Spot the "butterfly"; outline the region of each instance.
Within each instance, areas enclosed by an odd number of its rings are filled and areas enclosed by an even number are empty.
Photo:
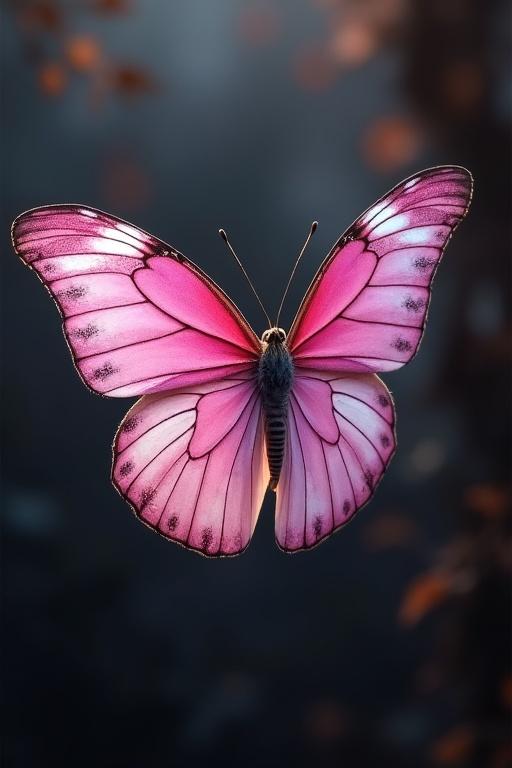
[[[35,271],[56,302],[62,316],[64,334],[80,377],[92,391],[108,397],[141,397],[120,423],[113,444],[112,483],[143,523],[167,538],[209,557],[237,555],[249,545],[268,486],[276,492],[275,534],[278,546],[287,553],[312,548],[348,522],[373,495],[396,449],[395,414],[391,393],[376,374],[396,370],[414,358],[422,337],[429,303],[431,282],[447,243],[470,206],[473,182],[470,172],[459,166],[442,166],[423,171],[400,183],[359,217],[331,249],[310,286],[287,335],[275,322],[259,338],[232,301],[202,270],[169,245],[134,226],[98,210],[78,205],[46,206],[25,212],[14,221],[12,235],[15,252]]]

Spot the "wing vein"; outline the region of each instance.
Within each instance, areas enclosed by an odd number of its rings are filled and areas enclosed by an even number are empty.
[[[210,452],[207,457],[196,497],[195,502],[188,533],[187,535],[186,542],[189,543],[191,533],[199,500],[202,491],[204,480],[212,453]]]
[[[380,453],[374,444],[372,440],[355,424],[347,417],[343,414],[335,407],[335,409],[339,416],[349,423],[353,427],[363,436],[372,447],[376,453],[376,454],[384,470],[386,465],[381,456]]]
[[[117,347],[113,347],[104,352],[97,352],[75,358],[80,361],[81,361],[104,355],[109,355],[112,353],[120,350],[145,344],[149,342],[158,341],[177,334],[184,330],[182,327],[171,332],[169,332],[160,336],[154,336],[150,338],[128,343]]]
[[[223,364],[201,368],[188,369],[183,371],[173,372],[165,372],[158,374],[158,378],[167,376],[172,377],[176,377],[191,373],[198,373],[202,371],[213,371],[219,369],[228,369],[234,367],[244,366],[246,363],[235,363]],[[117,389],[130,385],[143,382],[154,378],[152,375],[144,378],[135,380],[131,380],[123,384],[121,384],[105,392],[104,395],[114,391]],[[255,364],[251,361],[247,361],[247,369],[249,369]],[[229,376],[223,377],[228,378]]]
[[[223,516],[219,544],[219,552],[222,548],[222,544],[224,529],[226,510],[227,498],[231,481],[233,469],[235,464],[243,441],[247,433],[257,402],[257,397],[255,397],[252,405],[250,414],[237,448],[234,459],[231,465],[229,475],[228,481],[224,498],[223,512]],[[252,461],[251,463],[251,521],[252,519]],[[250,402],[249,400],[242,412],[242,415],[248,407]],[[254,451],[254,444],[253,449]]]
[[[293,415],[298,441],[300,447],[302,459],[303,468],[304,472],[304,492],[305,496],[304,509],[304,529],[303,538],[304,544],[306,541],[307,512],[308,503],[307,505],[308,498],[306,466],[302,442],[300,434],[294,409],[292,403],[291,410]]]
[[[135,438],[132,442],[127,445],[122,449],[117,452],[119,456],[123,453],[129,448],[135,445],[140,439],[146,435],[152,430],[164,423],[172,419],[176,416],[178,416],[196,409],[196,405],[194,407],[185,409],[185,410],[177,412],[161,420],[147,429]]]
[[[327,479],[329,486],[331,505],[332,527],[334,531],[335,525],[334,502],[333,499],[331,481],[325,453],[324,441],[321,438],[320,441],[326,472]]]
[[[187,427],[186,429],[168,443],[149,460],[144,466],[130,482],[124,491],[127,495],[130,489],[136,481],[149,466],[163,453],[172,445],[185,435],[189,431],[191,430],[191,427]]]

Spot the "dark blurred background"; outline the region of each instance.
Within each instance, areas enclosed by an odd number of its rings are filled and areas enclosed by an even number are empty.
[[[3,755],[5,768],[129,768],[195,765],[508,768],[512,763],[509,734],[512,682],[510,670],[510,372],[512,329],[510,295],[510,17],[508,3],[491,0],[283,0],[279,2],[130,0],[10,1],[1,11],[3,354]],[[240,558],[212,562],[168,543],[139,524],[109,484],[110,440],[130,402],[94,398],[77,379],[60,332],[58,314],[37,279],[17,261],[8,241],[11,219],[26,208],[48,203],[81,202],[118,214],[168,241],[202,266],[235,300],[260,334],[266,324],[216,231],[225,226],[272,314],[311,220],[318,218],[321,226],[299,270],[284,316],[288,324],[311,277],[331,244],[356,216],[402,177],[440,162],[466,165],[475,175],[474,205],[450,246],[437,278],[428,330],[419,357],[407,368],[385,377],[397,400],[399,450],[373,502],[348,528],[310,553],[285,556],[273,544],[273,499],[267,499],[250,549]]]

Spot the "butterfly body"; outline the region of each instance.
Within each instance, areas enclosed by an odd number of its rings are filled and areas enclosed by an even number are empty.
[[[272,490],[276,489],[282,467],[286,437],[289,397],[293,384],[293,359],[286,345],[286,335],[283,329],[277,328],[272,328],[262,334],[262,352],[258,368],[258,378],[262,401],[265,435],[266,450],[270,473],[269,485]]]
[[[78,373],[91,390],[106,397],[139,397],[119,426],[113,444],[112,482],[142,522],[164,537],[209,557],[236,556],[249,545],[268,486],[276,492],[276,542],[286,553],[310,549],[344,526],[371,499],[396,450],[395,413],[392,395],[377,374],[395,371],[413,359],[422,339],[430,298],[430,285],[449,240],[468,209],[472,194],[472,174],[458,166],[441,166],[420,172],[403,181],[362,214],[335,244],[314,277],[288,333],[274,326],[258,337],[230,299],[199,267],[157,238],[116,217],[83,205],[48,206],[27,211],[15,220],[12,231],[14,247],[24,263],[34,270],[55,300],[62,316],[64,333]]]

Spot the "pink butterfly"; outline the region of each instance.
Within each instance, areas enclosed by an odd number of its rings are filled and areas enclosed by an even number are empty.
[[[89,388],[107,397],[142,396],[122,420],[113,444],[112,482],[143,522],[165,537],[208,556],[236,555],[248,547],[268,485],[278,493],[275,529],[278,546],[288,552],[311,548],[349,521],[372,496],[395,451],[394,408],[390,392],[375,373],[396,370],[414,357],[423,333],[433,275],[451,235],[468,210],[472,192],[472,175],[460,166],[442,166],[411,176],[369,208],[334,245],[308,290],[288,334],[274,326],[258,338],[233,302],[196,266],[164,242],[110,215],[78,205],[47,206],[24,213],[13,224],[13,245],[23,261],[35,270],[56,301],[64,320],[63,329],[78,373]]]

